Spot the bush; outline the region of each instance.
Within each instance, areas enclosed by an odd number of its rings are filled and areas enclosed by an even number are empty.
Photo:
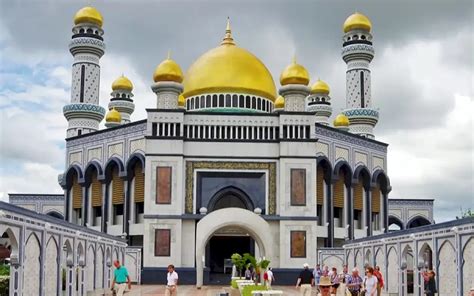
[[[10,277],[8,276],[0,276],[0,295],[9,295],[9,281]]]
[[[238,286],[236,280],[232,280],[231,283],[231,287],[237,289],[238,289]]]
[[[0,264],[0,276],[9,276],[10,274],[10,266],[5,264]]]
[[[252,296],[252,291],[265,291],[268,289],[264,286],[260,285],[247,285],[249,286],[245,286],[242,291],[242,296]]]

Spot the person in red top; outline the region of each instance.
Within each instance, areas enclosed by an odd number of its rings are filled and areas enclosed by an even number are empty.
[[[377,296],[381,296],[381,290],[384,286],[384,282],[382,274],[381,274],[379,266],[375,266],[374,272],[373,274],[377,279]]]

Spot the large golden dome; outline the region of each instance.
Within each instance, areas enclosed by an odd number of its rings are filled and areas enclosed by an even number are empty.
[[[92,23],[97,25],[102,28],[103,22],[103,18],[99,11],[95,8],[90,6],[86,6],[78,11],[75,15],[74,20],[74,24],[76,25],[82,23]]]
[[[225,38],[220,46],[210,50],[198,58],[190,67],[185,75],[183,84],[184,88],[183,96],[187,98],[191,96],[208,93],[237,93],[250,94],[264,97],[274,101],[276,96],[276,88],[272,77],[269,71],[263,63],[255,56],[247,50],[237,46],[234,42],[231,33],[230,27],[228,22]]]
[[[372,25],[369,19],[364,15],[357,12],[347,18],[344,23],[343,28],[344,33],[346,33],[352,30],[359,29],[364,30],[370,32],[372,27]]]

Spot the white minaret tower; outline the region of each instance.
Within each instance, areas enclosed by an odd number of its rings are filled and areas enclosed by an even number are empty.
[[[125,124],[131,122],[130,117],[133,112],[135,107],[134,103],[132,99],[133,95],[133,85],[131,81],[126,77],[122,75],[115,80],[112,84],[112,91],[111,95],[112,97],[108,105],[109,110],[112,110],[114,107],[121,115],[121,124]]]
[[[346,109],[342,112],[349,118],[350,126],[350,132],[369,138],[374,138],[373,129],[378,122],[379,112],[373,108],[371,93],[371,73],[369,66],[374,56],[374,50],[372,45],[371,24],[370,20],[365,16],[359,13],[355,13],[346,19],[343,27],[344,33],[343,41],[342,58],[347,63],[346,80]]]
[[[102,29],[103,19],[100,13],[95,8],[87,6],[77,12],[74,18],[75,25],[72,30],[73,34],[69,47],[70,51],[74,58],[74,62],[72,68],[71,103],[63,107],[63,113],[68,121],[67,138],[97,131],[99,128],[99,124],[105,116],[105,109],[99,105],[100,66],[98,61],[103,55],[105,51],[105,45],[102,37],[104,33]]]
[[[307,98],[307,105],[306,110],[312,112],[316,112],[316,123],[325,125],[329,125],[329,119],[332,113],[331,99],[329,95],[330,91],[329,85],[325,82],[319,79],[311,86],[311,90],[310,94]]]
[[[182,109],[184,106],[184,102],[179,101],[179,97],[183,90],[182,82],[184,77],[181,68],[175,61],[170,58],[170,53],[168,53],[168,57],[157,66],[153,75],[154,84],[151,87],[153,91],[157,96],[157,109]],[[179,107],[178,103],[183,105]]]

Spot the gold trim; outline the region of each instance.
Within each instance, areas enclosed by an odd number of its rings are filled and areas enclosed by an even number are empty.
[[[276,215],[276,162],[222,162],[200,161],[186,161],[186,187],[185,210],[186,214],[193,214],[193,202],[194,180],[194,171],[197,169],[234,170],[268,170],[268,184],[269,188],[268,215]]]

